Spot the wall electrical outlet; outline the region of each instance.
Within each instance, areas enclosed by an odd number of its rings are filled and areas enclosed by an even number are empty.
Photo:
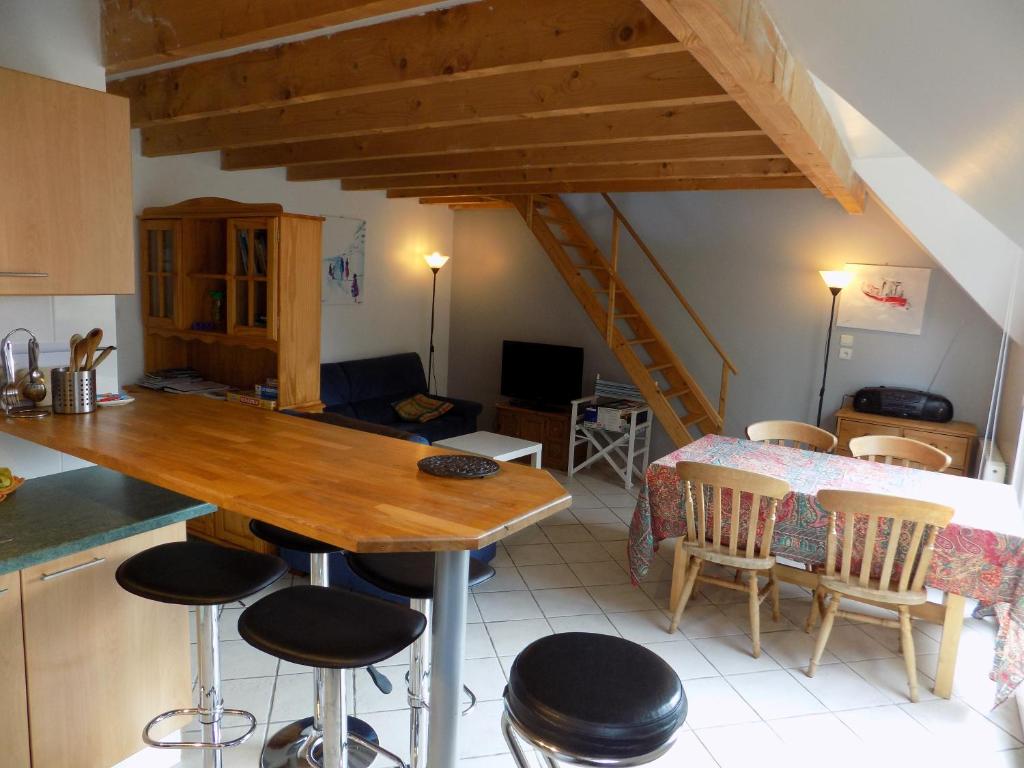
[[[848,347],[842,347],[839,352],[839,358],[845,360],[850,360],[853,356],[853,352],[852,348]]]
[[[854,343],[854,336],[851,334],[842,334],[840,338],[840,343],[842,347],[852,347]]]

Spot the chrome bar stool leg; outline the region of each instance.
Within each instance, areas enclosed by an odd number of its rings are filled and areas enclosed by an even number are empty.
[[[427,750],[427,691],[425,685],[431,651],[430,629],[431,601],[423,599],[410,599],[410,608],[423,614],[428,620],[428,627],[410,648],[410,663],[408,685],[408,702],[411,708],[410,715],[410,739],[409,762],[410,768],[423,768],[426,762]]]
[[[269,736],[261,755],[261,768],[316,768],[340,765],[340,762],[330,762],[345,752],[348,768],[364,768],[373,762],[378,746],[378,735],[366,722],[353,717],[348,717],[339,734],[333,724],[332,698],[337,690],[329,690],[329,686],[340,687],[343,706],[346,686],[342,671],[313,668],[313,716],[290,723]],[[328,587],[329,583],[328,553],[310,552],[310,582],[312,586]],[[342,745],[359,737],[356,746],[345,749]],[[340,677],[340,682],[328,682],[334,672]],[[336,744],[337,750],[328,749],[328,744]],[[335,731],[332,737],[328,730]]]

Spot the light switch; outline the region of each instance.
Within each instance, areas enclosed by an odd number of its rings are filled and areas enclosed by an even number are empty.
[[[839,358],[844,360],[848,360],[852,359],[853,353],[852,348],[848,347],[842,347],[839,352]]]
[[[852,347],[854,343],[854,336],[851,334],[842,334],[840,338],[840,343],[842,347]]]

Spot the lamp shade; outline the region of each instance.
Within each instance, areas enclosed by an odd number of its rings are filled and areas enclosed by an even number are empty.
[[[833,271],[818,271],[827,286],[831,289],[842,290],[850,283],[853,278],[853,273],[843,270],[837,270]]]
[[[434,253],[424,255],[424,259],[429,267],[433,270],[438,270],[444,266],[450,257],[441,254],[435,251]]]

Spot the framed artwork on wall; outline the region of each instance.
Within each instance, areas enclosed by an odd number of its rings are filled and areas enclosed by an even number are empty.
[[[853,274],[853,278],[841,297],[837,325],[847,327],[916,335],[921,333],[930,280],[931,270],[927,268],[906,267],[883,265],[847,264],[845,269]]]
[[[322,288],[321,296],[323,304],[362,304],[364,300],[365,285],[366,237],[366,220],[327,216],[323,226],[323,256],[321,272]]]

